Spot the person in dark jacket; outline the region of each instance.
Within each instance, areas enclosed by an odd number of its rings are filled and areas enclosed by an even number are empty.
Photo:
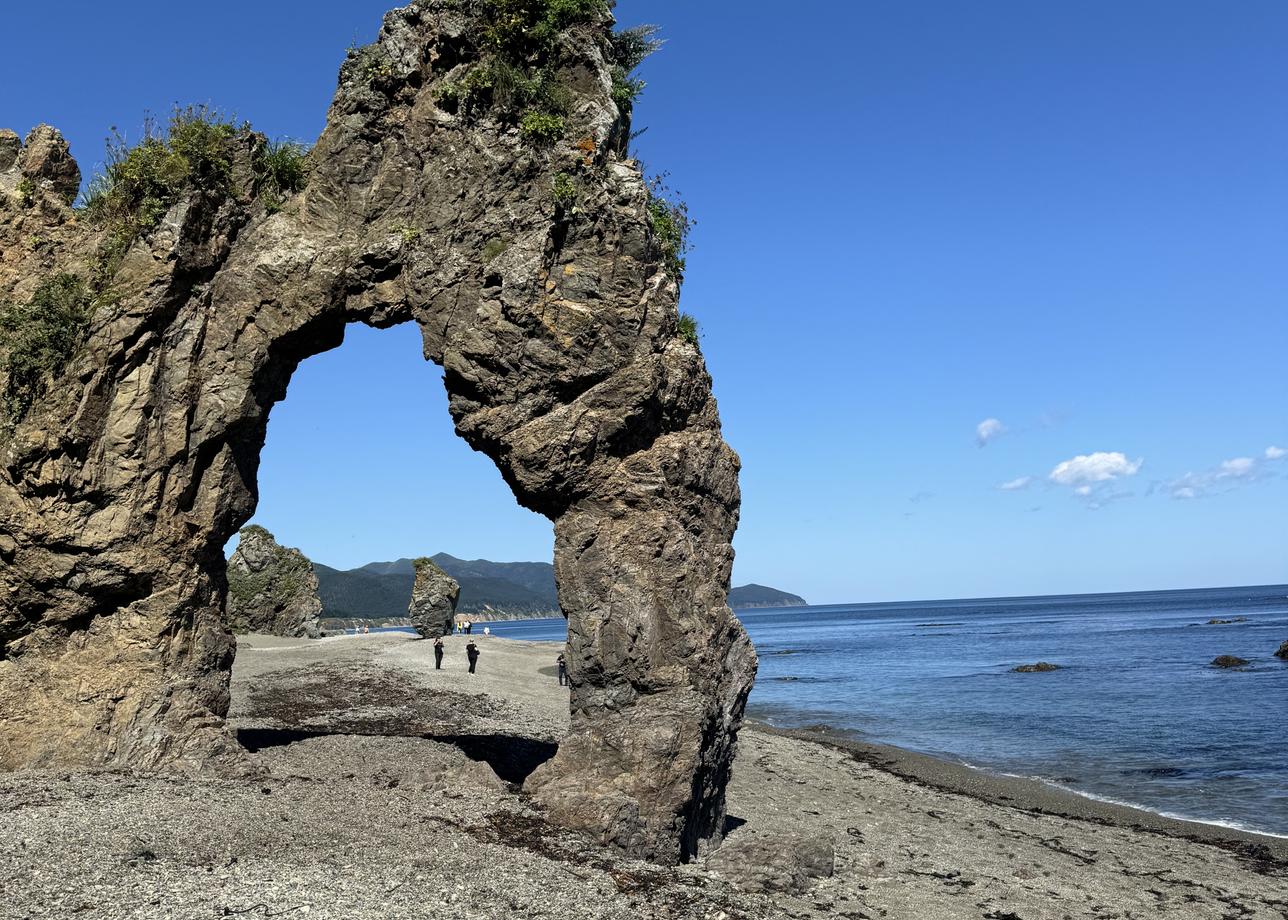
[[[441,637],[435,639],[434,648],[435,666],[436,670],[441,668],[444,655],[444,644]]]
[[[567,681],[566,659],[565,655],[561,653],[557,658],[558,678],[560,686],[567,686]]]
[[[466,651],[469,664],[469,673],[475,673],[476,666],[479,655],[479,651],[476,645],[471,640],[466,647]]]

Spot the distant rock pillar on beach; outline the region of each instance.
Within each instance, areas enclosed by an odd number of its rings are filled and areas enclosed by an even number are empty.
[[[257,633],[287,637],[318,638],[321,633],[319,621],[322,610],[317,579],[312,563],[300,550],[283,547],[263,527],[251,526],[240,531],[240,544],[228,562],[227,624],[233,633]]]
[[[420,558],[414,561],[415,579],[409,609],[409,617],[418,634],[424,639],[437,638],[452,633],[455,611],[460,595],[460,585],[429,558]]]

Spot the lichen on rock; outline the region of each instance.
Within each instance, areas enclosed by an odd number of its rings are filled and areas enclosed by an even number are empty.
[[[228,562],[227,625],[234,634],[258,633],[276,636],[318,638],[320,634],[319,622],[322,611],[317,579],[312,563],[301,551],[280,546],[270,532],[253,524],[240,531],[240,543]]]

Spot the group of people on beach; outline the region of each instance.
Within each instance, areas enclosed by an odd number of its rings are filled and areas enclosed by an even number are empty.
[[[475,674],[477,665],[480,655],[480,650],[472,639],[465,647],[468,664],[468,673]],[[442,670],[443,662],[445,655],[445,644],[442,637],[434,639],[433,647],[436,670]],[[566,659],[564,654],[560,652],[556,661],[558,682],[560,686],[568,686]]]
[[[466,646],[466,654],[468,661],[468,672],[472,674],[476,673],[476,666],[481,653],[472,639]],[[445,651],[444,640],[440,637],[434,640],[435,670],[441,670]]]
[[[472,639],[467,643],[465,650],[468,663],[468,673],[475,674],[481,651]],[[567,665],[565,654],[559,653],[556,662],[558,683],[561,687],[568,685]],[[445,653],[445,645],[442,637],[434,639],[433,647],[436,670],[442,670]],[[456,621],[454,633],[470,635],[472,631],[473,623],[469,621]],[[354,635],[370,634],[370,626],[354,627]],[[490,627],[484,626],[483,633],[486,637],[491,635]]]

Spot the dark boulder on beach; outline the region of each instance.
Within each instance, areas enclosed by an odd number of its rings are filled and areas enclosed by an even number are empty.
[[[1288,661],[1288,641],[1285,641],[1275,653],[1275,656],[1281,659]]]
[[[407,616],[421,638],[436,638],[450,634],[460,594],[460,585],[429,558],[420,558],[414,561],[415,579]]]
[[[1211,662],[1212,667],[1225,669],[1242,667],[1248,664],[1248,660],[1236,656],[1226,655],[1220,655]]]
[[[1032,664],[1021,665],[1012,669],[1012,673],[1039,673],[1055,671],[1062,669],[1059,665],[1043,661]]]

